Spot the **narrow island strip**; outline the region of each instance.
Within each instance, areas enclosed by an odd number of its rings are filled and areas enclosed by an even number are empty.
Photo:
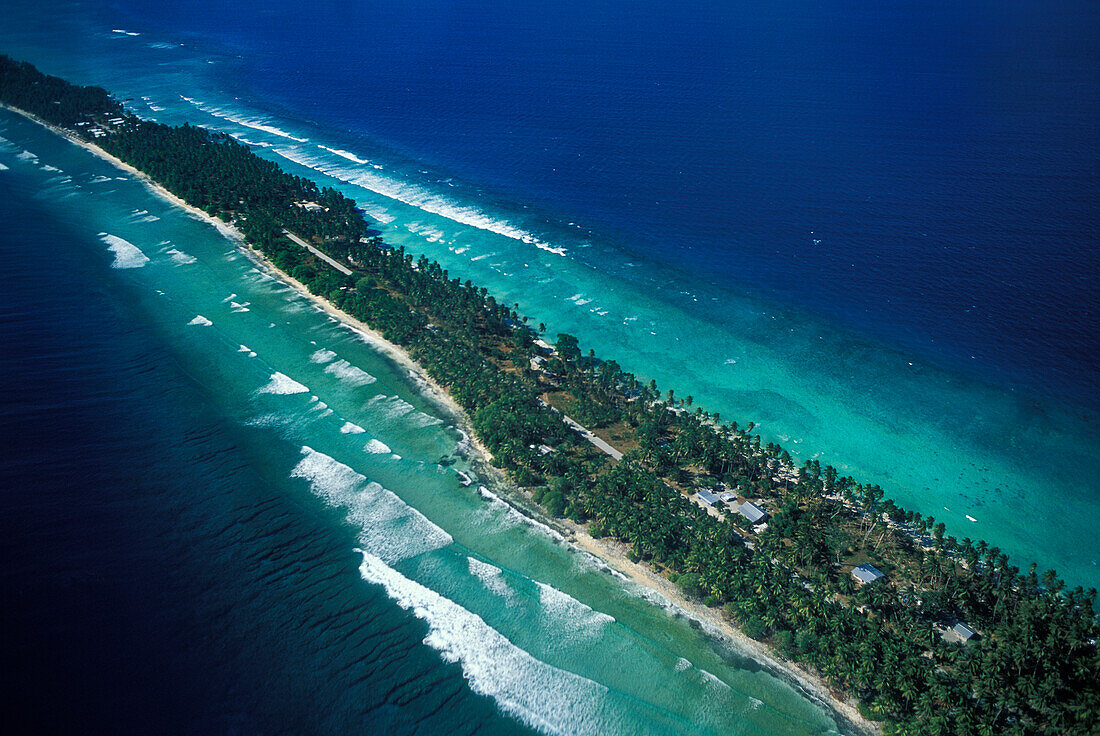
[[[878,486],[859,482],[813,460],[797,467],[785,450],[718,416],[623,370],[616,361],[582,354],[576,337],[559,333],[552,345],[522,316],[473,283],[453,277],[437,263],[385,245],[348,197],[286,172],[228,136],[190,125],[172,127],[142,120],[100,88],[76,86],[0,55],[0,102],[136,175],[169,201],[208,219],[252,257],[371,340],[414,374],[472,433],[475,459],[496,468],[500,488],[513,490],[509,501],[530,513],[542,513],[575,544],[720,630],[772,670],[829,707],[854,730],[892,734],[1092,734],[1100,731],[1096,590],[1068,589],[1055,573],[1013,567],[1004,553],[983,541],[948,537],[943,523],[895,505]]]

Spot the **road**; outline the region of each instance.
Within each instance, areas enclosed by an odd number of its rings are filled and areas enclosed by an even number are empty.
[[[333,259],[296,235],[285,229],[282,231],[287,237],[297,244],[303,247],[345,275],[352,275],[352,271],[344,265]]]
[[[566,424],[576,431],[595,446],[616,460],[622,459],[623,454],[605,441],[569,417],[563,414],[563,418]]]

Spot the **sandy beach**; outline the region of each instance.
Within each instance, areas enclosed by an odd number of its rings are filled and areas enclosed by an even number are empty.
[[[719,611],[686,599],[676,586],[644,565],[632,562],[627,558],[625,546],[612,540],[592,538],[583,525],[539,515],[538,520],[562,531],[570,544],[594,556],[634,582],[658,593],[691,617],[708,624],[708,629],[718,632],[738,649],[814,701],[829,709],[840,722],[845,731],[866,734],[880,734],[882,729],[860,715],[854,700],[837,698],[821,677],[784,658],[766,646],[748,637],[722,617]],[[290,285],[319,308],[357,332],[377,350],[407,370],[410,380],[424,396],[453,416],[456,425],[469,439],[471,460],[481,474],[490,476],[492,486],[514,501],[528,497],[490,463],[490,454],[474,435],[467,415],[444,388],[434,381],[404,349],[388,341],[366,324],[339,310],[323,299],[312,294],[300,283],[273,265],[247,244],[242,233],[233,226],[190,205],[138,170],[94,145],[21,110],[4,105],[9,110],[38,123],[138,179],[156,195],[213,226],[267,273]],[[512,503],[521,512],[532,516],[528,503]]]

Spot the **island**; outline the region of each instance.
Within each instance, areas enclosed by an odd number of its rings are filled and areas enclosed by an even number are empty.
[[[1005,553],[983,541],[947,536],[944,523],[896,505],[878,485],[862,483],[814,460],[798,465],[780,445],[762,442],[751,421],[741,426],[633,375],[609,357],[583,351],[576,337],[549,332],[472,282],[455,277],[432,260],[386,245],[352,201],[336,190],[290,174],[231,137],[191,125],[169,126],[141,119],[101,88],[77,86],[0,55],[0,102],[144,175],[191,207],[217,219],[288,279],[401,348],[466,412],[477,443],[516,489],[575,539],[618,546],[624,556],[805,672],[825,683],[840,705],[849,704],[864,727],[887,734],[1094,734],[1100,732],[1100,659],[1095,589],[1069,588],[1054,572],[1013,566]]]

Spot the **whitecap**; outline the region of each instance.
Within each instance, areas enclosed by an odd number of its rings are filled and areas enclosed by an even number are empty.
[[[192,320],[188,322],[188,326],[210,326],[213,324],[211,320],[201,315],[196,315]]]
[[[346,159],[359,164],[369,164],[369,161],[358,157],[354,154],[345,150],[337,149],[318,144],[318,148],[322,149]]]
[[[397,396],[389,396],[380,394],[367,402],[367,408],[371,411],[377,412],[387,419],[393,419],[403,417],[409,414],[415,410],[413,406],[404,400]]]
[[[496,495],[483,485],[477,487],[480,495],[489,502],[490,507],[504,513],[504,518],[513,523],[527,526],[559,542],[566,542],[565,537],[560,533],[547,525],[532,518],[522,513]]]
[[[541,607],[545,613],[563,623],[573,630],[588,634],[594,633],[607,624],[613,623],[615,619],[611,616],[595,610],[564,592],[552,586],[541,582],[535,581],[539,591]]]
[[[171,257],[172,261],[180,265],[187,265],[195,263],[197,259],[196,258],[177,249],[173,248],[166,251],[167,254]]]
[[[349,421],[346,421],[341,428],[339,432],[346,434],[361,434],[365,432],[363,428]]]
[[[731,686],[717,677],[717,676],[701,668],[698,671],[705,681],[711,686],[726,690],[730,690]]]
[[[351,386],[362,386],[371,384],[377,380],[374,376],[351,364],[345,360],[341,359],[332,363],[326,367],[325,372],[333,375]]]
[[[100,236],[103,241],[115,255],[115,261],[111,264],[113,268],[122,269],[138,268],[143,266],[150,260],[142,251],[131,243],[116,236],[104,233]]]
[[[297,137],[271,124],[264,119],[249,118],[236,113],[228,112],[220,108],[203,105],[187,98],[183,98],[204,111],[214,116],[242,126],[301,143],[309,142],[307,138]]]
[[[495,233],[536,247],[542,250],[562,256],[566,255],[565,249],[539,240],[536,236],[514,225],[506,220],[492,217],[473,206],[459,204],[441,195],[433,193],[419,186],[361,169],[348,169],[309,155],[298,148],[274,149],[280,155],[298,164],[403,203],[459,223]]]
[[[263,393],[279,395],[287,395],[305,393],[309,391],[308,387],[292,379],[280,372],[275,372],[270,377],[270,382],[258,390],[259,393]]]
[[[331,350],[323,349],[319,349],[310,356],[311,363],[320,364],[326,363],[336,358],[337,354]]]
[[[38,163],[38,159],[37,155],[27,150],[25,150],[15,157],[22,161],[33,163]]]
[[[514,595],[513,591],[504,580],[502,569],[486,562],[467,556],[469,572],[480,580],[486,588],[495,594],[504,598],[512,599]]]
[[[321,452],[304,445],[301,450],[303,457],[291,472],[291,477],[306,479],[312,491],[331,506],[347,509],[347,521],[359,529],[359,543],[373,555],[392,563],[448,546],[454,541],[447,532],[430,521],[420,512],[407,504],[391,491],[375,482],[371,482],[350,467]]]
[[[239,347],[238,352],[243,353],[247,353],[249,357],[256,357],[257,353],[253,351],[242,343]]]
[[[601,716],[603,701],[608,692],[606,686],[543,662],[515,645],[473,613],[426,587],[405,577],[368,552],[363,552],[363,562],[359,569],[364,580],[383,586],[391,599],[430,626],[424,643],[437,650],[445,661],[460,664],[465,678],[475,692],[493,698],[501,709],[533,728],[551,734],[585,736],[614,731],[617,724],[609,724]]]
[[[384,454],[391,453],[391,448],[384,443],[377,439],[370,439],[364,447],[364,451],[373,454]]]

